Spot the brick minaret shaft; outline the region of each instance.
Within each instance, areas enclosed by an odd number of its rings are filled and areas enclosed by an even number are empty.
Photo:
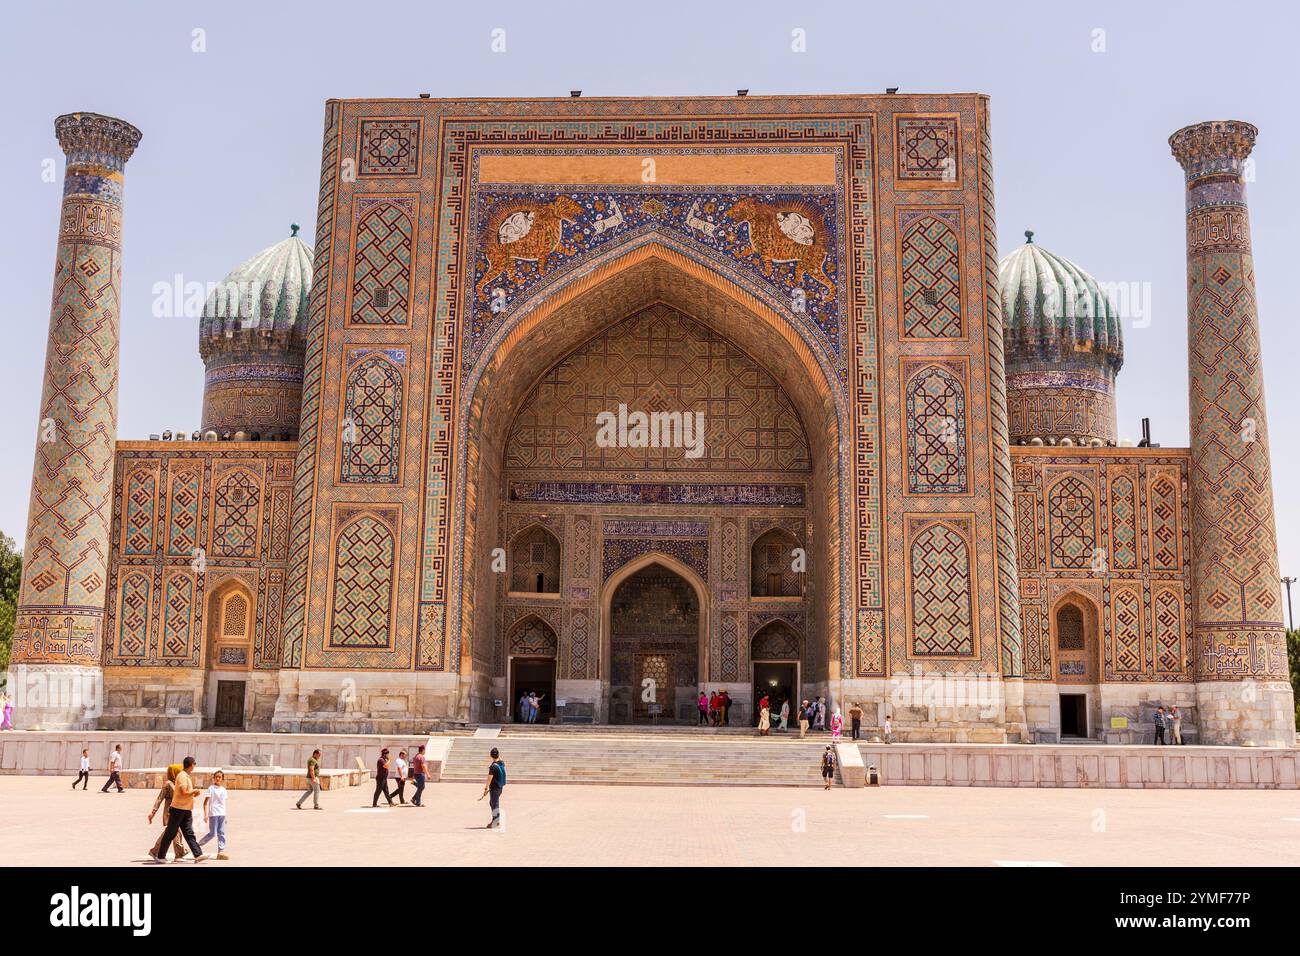
[[[26,727],[37,723],[50,729],[87,724],[86,708],[99,702],[75,676],[94,677],[100,665],[103,639],[118,387],[123,171],[142,134],[123,120],[91,113],[74,113],[57,117],[54,130],[67,159],[60,219],[52,301],[19,604],[11,660],[24,668],[27,686],[17,688],[19,718]],[[81,698],[70,686],[78,682]],[[24,696],[35,703],[24,708]]]
[[[1170,138],[1171,149],[1186,175],[1191,466],[1191,506],[1195,615],[1191,623],[1198,684],[1198,724],[1206,742],[1291,746],[1294,742],[1293,706],[1288,677],[1255,286],[1244,173],[1258,130],[1240,121],[1210,121],[1181,129]]]

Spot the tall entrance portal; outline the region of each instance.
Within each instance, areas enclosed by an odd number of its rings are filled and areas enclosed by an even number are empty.
[[[813,449],[801,407],[830,415],[831,406],[814,404],[813,386],[797,373],[776,376],[765,364],[783,353],[765,347],[761,359],[732,340],[753,331],[758,320],[709,306],[700,319],[662,301],[681,292],[681,282],[658,293],[641,286],[600,324],[575,304],[548,328],[567,331],[590,321],[592,331],[563,352],[539,354],[483,406],[496,427],[485,427],[480,488],[472,516],[491,527],[478,574],[474,615],[484,631],[474,650],[480,661],[491,655],[493,698],[517,696],[519,652],[511,638],[524,621],[539,622],[555,635],[554,718],[561,722],[696,723],[698,693],[727,690],[733,725],[751,717],[751,637],[777,620],[794,636],[793,646],[815,648],[806,660],[786,654],[781,679],[790,690],[826,682],[828,644],[809,636],[829,633],[827,531],[818,529],[835,497],[826,491],[825,441]],[[617,280],[607,280],[601,294],[616,292]]]

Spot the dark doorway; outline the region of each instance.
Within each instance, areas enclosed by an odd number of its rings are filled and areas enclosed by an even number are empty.
[[[759,717],[760,702],[765,695],[769,698],[770,723],[773,728],[779,726],[781,704],[788,701],[790,705],[790,720],[797,727],[797,711],[800,701],[796,699],[797,687],[797,664],[793,662],[755,662],[753,666],[754,682],[753,709],[752,725],[757,726]]]
[[[535,692],[540,699],[536,723],[541,724],[549,723],[555,712],[555,658],[528,658],[516,657],[511,660],[510,706],[514,722],[524,723],[524,716],[519,705],[520,696],[529,691]]]
[[[245,681],[217,681],[217,699],[214,726],[225,728],[242,728],[244,724]]]
[[[1087,738],[1088,730],[1086,706],[1086,695],[1080,694],[1060,694],[1061,722],[1061,737]]]
[[[700,611],[697,593],[685,578],[655,562],[630,575],[618,585],[610,599],[610,647],[611,651],[609,723],[694,723],[697,717],[695,704],[700,684]]]

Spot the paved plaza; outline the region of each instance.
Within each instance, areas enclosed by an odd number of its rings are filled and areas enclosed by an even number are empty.
[[[229,805],[230,861],[205,863],[210,867],[270,865],[498,865],[526,858],[533,865],[850,865],[895,866],[1059,864],[1064,866],[1151,865],[1174,867],[1233,865],[1300,865],[1300,792],[1023,789],[904,787],[844,789],[735,787],[659,787],[515,784],[506,789],[504,832],[482,830],[490,811],[475,784],[442,783],[426,788],[427,807],[370,810],[371,788],[359,787],[322,794],[322,812],[292,808],[298,794],[280,791],[231,791]],[[0,776],[0,860],[6,865],[139,866],[160,828],[146,822],[154,791],[98,792],[104,777],[97,775],[88,791],[70,791],[70,777]]]

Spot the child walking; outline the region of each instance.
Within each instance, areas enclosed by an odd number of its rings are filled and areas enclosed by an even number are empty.
[[[227,797],[227,790],[224,785],[224,773],[220,770],[213,772],[212,783],[206,791],[203,808],[208,827],[208,833],[198,842],[201,847],[216,836],[218,843],[216,860],[229,860],[228,856],[225,852],[227,837],[226,823],[227,813],[226,807]]]

